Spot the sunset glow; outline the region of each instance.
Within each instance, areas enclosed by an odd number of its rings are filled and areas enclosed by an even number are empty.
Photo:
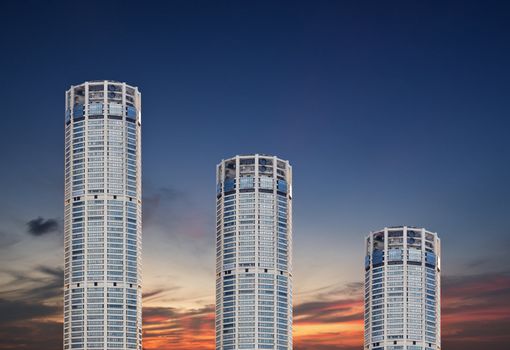
[[[295,350],[365,350],[364,322],[371,323],[371,347],[421,347],[448,350],[510,350],[510,102],[510,0],[381,1],[281,0],[239,1],[5,0],[0,11],[0,350],[75,350],[130,347],[145,350],[218,350],[251,346]]]

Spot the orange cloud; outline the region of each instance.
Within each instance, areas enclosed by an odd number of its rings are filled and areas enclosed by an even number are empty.
[[[506,349],[510,345],[510,275],[506,273],[494,274],[456,277],[445,276],[443,280],[442,311],[443,333],[443,348],[453,350]],[[362,347],[363,337],[363,304],[360,296],[355,293],[340,293],[336,290],[329,293],[317,294],[316,298],[296,305],[294,313],[294,350],[357,350]],[[31,288],[17,296],[19,300],[7,300],[6,296],[12,297],[12,293],[3,293],[4,299],[0,299],[0,350],[51,350],[61,348],[62,341],[61,306],[46,302],[55,298],[55,281],[47,279],[47,286],[41,286],[35,291]],[[144,324],[144,350],[213,350],[215,346],[214,337],[214,306],[208,305],[194,309],[187,309],[182,306],[177,307],[147,306],[161,295],[162,290],[145,293],[144,301],[151,301],[143,308]],[[49,297],[44,299],[41,295]]]
[[[174,308],[158,307],[152,307],[144,308],[143,312],[144,318],[144,350],[150,350],[155,349],[162,350],[168,349],[177,350],[193,349],[202,350],[207,350],[214,349],[214,306],[206,306],[202,308],[194,310],[179,310]]]
[[[359,349],[363,338],[363,304],[361,300],[353,299],[346,299],[344,300],[320,301],[313,301],[300,304],[295,307],[294,314],[294,343],[296,349],[308,350],[335,349]]]
[[[506,273],[455,277],[445,277],[443,285],[442,306],[443,341],[444,347],[453,350],[459,349],[467,350],[485,347],[497,349],[508,348],[510,341],[510,336],[508,332],[510,328],[510,275]]]

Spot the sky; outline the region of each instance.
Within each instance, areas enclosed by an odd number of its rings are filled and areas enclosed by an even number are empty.
[[[86,80],[111,79],[138,86],[142,94],[143,134],[143,237],[144,349],[149,350],[210,350],[214,348],[214,312],[215,164],[236,154],[260,153],[273,154],[290,161],[293,167],[295,350],[353,350],[362,348],[362,311],[363,241],[368,232],[388,226],[405,225],[424,227],[439,234],[442,241],[442,339],[445,350],[501,349],[510,347],[510,270],[507,257],[510,240],[510,146],[507,138],[510,131],[510,3],[506,1],[160,1],[5,1],[0,6],[1,191],[0,212],[0,350],[60,350],[62,342],[63,257],[64,91]]]

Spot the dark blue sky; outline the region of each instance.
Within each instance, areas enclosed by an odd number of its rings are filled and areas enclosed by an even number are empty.
[[[369,231],[403,223],[437,231],[442,240],[443,304],[443,344],[449,350],[509,349],[510,276],[507,253],[510,242],[510,1],[320,1],[8,1],[0,4],[0,146],[2,161],[0,180],[0,349],[53,350],[62,345],[63,234],[64,94],[70,85],[97,79],[120,80],[139,87],[142,93],[144,223],[143,228],[144,347],[148,349],[189,349],[188,339],[197,350],[213,347],[215,199],[215,165],[223,158],[246,153],[267,153],[291,160],[294,172],[294,286],[296,350],[359,349],[362,342],[362,312],[363,240]],[[341,310],[337,323],[331,323],[331,310]],[[161,315],[162,325],[150,320],[150,315]],[[305,314],[306,305],[324,305]],[[308,329],[302,318],[314,320]],[[189,339],[178,329],[187,329]]]
[[[360,264],[362,252],[354,256],[344,249],[362,249],[362,238],[368,231],[389,225],[406,224],[426,227],[442,235],[450,268],[458,272],[472,259],[497,267],[509,241],[508,217],[510,190],[509,104],[510,88],[510,4],[505,1],[250,1],[173,1],[169,2],[109,1],[65,2],[11,1],[2,5],[0,22],[2,126],[0,145],[3,155],[1,220],[8,231],[35,217],[62,217],[64,91],[72,84],[95,79],[122,80],[141,88],[143,101],[144,190],[147,195],[164,187],[184,192],[203,214],[213,237],[214,167],[222,158],[241,153],[270,153],[289,159],[294,166],[296,251],[307,257],[306,242],[316,251],[329,244],[331,262],[344,263],[334,257],[349,254],[353,265]]]

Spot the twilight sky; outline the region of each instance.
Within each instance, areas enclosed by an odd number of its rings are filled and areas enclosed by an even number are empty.
[[[446,350],[502,349],[510,347],[510,271],[507,255],[510,242],[510,3],[506,1],[211,1],[11,1],[0,4],[0,96],[2,118],[0,144],[2,158],[0,216],[0,350],[52,350],[61,348],[63,261],[63,182],[64,92],[70,85],[97,79],[120,80],[139,87],[142,93],[143,127],[144,254],[144,347],[148,350],[213,350],[215,164],[223,158],[246,153],[269,153],[291,160],[294,177],[294,218],[295,350],[354,350],[362,347],[361,283],[363,271],[363,238],[369,231],[400,224],[424,227],[441,235],[443,251],[443,343]]]

